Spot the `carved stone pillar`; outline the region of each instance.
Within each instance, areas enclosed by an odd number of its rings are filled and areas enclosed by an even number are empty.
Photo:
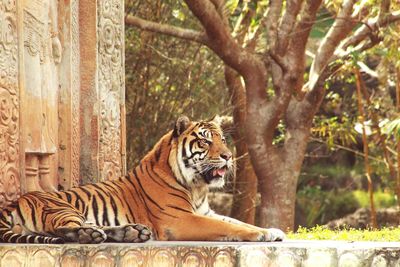
[[[87,2],[80,1],[80,10],[81,78],[81,144],[81,174],[84,182],[93,182],[116,178],[125,174],[125,149],[124,98],[124,4],[122,0],[98,0]]]
[[[19,128],[20,120],[20,102],[19,98],[20,94],[18,78],[19,74],[18,63],[18,58],[17,17],[17,7],[15,1],[0,1],[0,206],[4,206],[17,198],[20,194],[20,179],[21,175],[20,168],[21,164]]]
[[[21,194],[33,190],[53,191],[58,188],[66,189],[84,182],[94,182],[112,178],[125,174],[124,74],[124,8],[123,0],[95,0],[91,1],[75,0],[0,0],[0,207],[8,204]]]
[[[26,156],[26,162],[36,164],[26,166],[26,173],[30,172],[37,166],[36,162],[46,162],[46,169],[49,173],[37,176],[38,181],[27,181],[36,177],[27,175],[26,190],[48,190],[56,188],[58,184],[57,174],[58,164],[58,123],[59,65],[62,55],[62,47],[58,27],[58,9],[57,0],[26,0],[20,2],[19,20],[23,23],[19,30],[19,39],[22,47],[20,51],[21,58],[19,63],[21,72],[20,79],[21,86],[22,134],[23,145]],[[37,187],[37,185],[45,185],[45,188]],[[37,188],[31,188],[34,184]]]
[[[80,62],[79,33],[79,0],[65,0],[59,2],[58,12],[59,14],[60,35],[63,41],[63,52],[62,59],[60,63],[60,75],[59,120],[59,164],[58,168],[59,182],[59,187],[63,189],[67,189],[80,184],[80,169],[79,165],[80,149],[80,127],[79,116],[80,94],[80,70],[79,66]]]

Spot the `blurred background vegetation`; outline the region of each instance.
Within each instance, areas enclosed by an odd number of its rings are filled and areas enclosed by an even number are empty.
[[[135,166],[139,161],[167,131],[171,129],[179,114],[185,114],[193,119],[205,119],[210,118],[217,114],[230,114],[232,109],[229,104],[229,96],[224,83],[223,64],[216,56],[205,47],[200,45],[165,36],[126,27],[126,98],[127,120],[127,157],[128,168]],[[180,1],[133,1],[130,5],[128,0],[125,11],[141,16],[145,16],[155,21],[168,22],[177,25],[190,25],[196,23],[191,20],[192,16],[187,16],[179,10]]]
[[[371,176],[374,188],[374,202],[377,209],[397,206],[396,185],[400,160],[398,142],[400,130],[399,106],[400,66],[400,26],[393,25],[381,33],[382,42],[372,49],[362,53],[353,55],[358,63],[351,62],[340,69],[326,84],[327,93],[320,110],[314,120],[311,139],[309,143],[297,189],[296,225],[309,227],[348,215],[363,207],[370,206],[364,167],[362,131],[357,104],[356,79],[353,70],[356,65],[361,74],[362,95],[365,113],[365,122],[371,169]],[[165,133],[171,128],[175,119],[181,114],[185,114],[195,120],[209,118],[216,114],[231,115],[232,111],[229,92],[225,84],[223,62],[205,47],[179,39],[126,27],[126,87],[128,167],[132,168],[156,142]],[[182,8],[182,1],[147,0],[149,1],[126,1],[126,12],[155,21],[190,28],[197,28],[197,22],[186,8]],[[316,25],[311,33],[312,39],[308,46],[311,53],[333,22],[331,10],[335,8],[335,1],[327,1],[321,10]],[[283,132],[277,131],[276,138],[278,143]]]

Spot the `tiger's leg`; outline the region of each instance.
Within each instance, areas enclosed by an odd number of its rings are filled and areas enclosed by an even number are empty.
[[[176,219],[170,219],[161,221],[157,226],[158,238],[160,240],[205,241],[257,241],[255,242],[272,241],[267,232],[264,232],[257,229],[253,229],[240,225],[238,225],[201,215],[185,213],[187,214],[182,214]]]
[[[248,224],[238,220],[230,217],[217,214],[216,213],[212,211],[213,213],[207,216],[221,220],[227,222],[247,227],[256,230],[264,232],[268,237],[267,238],[268,241],[283,241],[286,237],[285,233],[281,230],[276,228],[263,228]]]
[[[120,226],[104,226],[100,228],[106,233],[107,237],[107,242],[118,242],[135,243],[144,242],[150,239],[151,235],[151,232],[149,228],[143,225],[139,224],[128,224]]]
[[[104,242],[108,238],[104,231],[96,226],[88,226],[82,225],[84,226],[69,226],[59,227],[55,230],[54,234],[65,239],[66,241],[71,242],[78,242],[82,244],[95,244]]]
[[[46,221],[51,222],[50,226],[45,231],[62,238],[68,242],[77,242],[81,243],[90,244],[101,243],[105,241],[107,237],[104,231],[97,226],[92,224],[85,224],[85,219],[82,214],[78,211],[74,209],[69,209],[67,210],[58,210],[47,215]]]

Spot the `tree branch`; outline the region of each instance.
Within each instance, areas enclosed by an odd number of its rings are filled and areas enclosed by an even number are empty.
[[[275,0],[269,2],[269,9],[266,18],[267,42],[268,40],[269,48],[273,51],[275,51],[278,37],[278,31],[277,33],[280,15],[282,8],[282,0]]]
[[[192,12],[198,19],[205,29],[209,41],[207,45],[212,50],[229,66],[238,71],[241,75],[245,77],[254,70],[254,66],[253,61],[255,58],[252,54],[248,53],[240,46],[238,44],[231,35],[229,29],[213,3],[208,0],[184,0]]]
[[[383,20],[379,20],[379,16],[369,20],[354,33],[354,34],[343,41],[341,46],[336,50],[335,55],[339,57],[346,53],[346,49],[352,46],[356,46],[380,28],[382,28],[390,24],[395,22],[400,21],[400,11],[397,11],[390,14]]]
[[[179,38],[200,43],[208,46],[208,39],[207,35],[201,32],[196,31],[182,28],[164,24],[154,22],[142,19],[132,15],[127,15],[125,19],[125,23],[130,26],[137,27],[140,29],[147,31],[159,33]]]
[[[346,0],[343,4],[343,6],[339,12],[337,17],[334,23],[322,41],[317,51],[316,57],[314,59],[311,66],[310,74],[308,83],[303,88],[303,95],[306,90],[312,90],[316,84],[320,75],[326,66],[338,45],[352,30],[357,23],[351,19],[354,4],[356,3],[356,0]]]
[[[288,0],[286,4],[287,4],[287,6],[284,13],[279,27],[278,34],[278,43],[277,50],[278,54],[282,56],[286,51],[287,48],[289,44],[290,36],[296,22],[296,18],[298,14],[300,11],[303,0]]]
[[[299,93],[300,92],[304,82],[303,76],[305,67],[305,54],[306,46],[312,27],[316,20],[316,15],[319,8],[321,4],[322,0],[308,0],[305,4],[300,14],[300,18],[295,28],[291,37],[292,41],[289,45],[287,54],[287,58],[290,58],[290,62],[287,62],[287,66],[290,66],[289,72],[291,83],[290,89],[292,93],[293,92]]]

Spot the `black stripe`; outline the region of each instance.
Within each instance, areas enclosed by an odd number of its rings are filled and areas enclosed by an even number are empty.
[[[157,148],[155,152],[155,156],[156,162],[158,162],[160,158],[162,150],[162,144],[160,144],[158,148]]]
[[[110,192],[110,194],[108,195],[111,202],[111,206],[114,212],[114,221],[115,225],[120,225],[120,223],[118,219],[119,209],[117,204],[116,203],[114,198],[116,197],[122,205],[127,202],[120,197],[124,191],[117,183],[118,182],[114,182],[109,184],[107,183],[103,183],[103,186],[107,188],[108,192]],[[127,205],[129,210],[134,220],[135,220],[135,217],[133,215],[133,213],[128,203]],[[117,187],[121,190],[119,192],[115,187]],[[122,182],[121,180],[118,181]],[[132,220],[127,220],[130,221]]]
[[[134,202],[136,203],[136,206],[140,207],[143,205],[145,205],[145,201],[141,204],[139,204],[137,198],[133,196],[137,196],[137,192],[135,195],[136,190],[132,184],[132,182],[130,178],[128,176],[123,182],[124,186],[130,193]],[[123,203],[128,207],[130,214],[133,218],[133,221],[131,221],[130,219],[126,219],[130,222],[136,222],[136,218],[133,211],[131,207],[133,204],[129,203],[124,199],[124,200],[120,202]],[[130,183],[133,186],[129,186]],[[129,214],[125,214],[127,218],[127,216]],[[126,181],[129,183],[128,185],[126,182]],[[121,191],[124,191],[122,188]],[[135,192],[132,191],[134,190]],[[119,188],[119,185],[118,186]]]
[[[137,176],[137,170],[136,172],[137,167],[135,168],[134,168],[132,172],[133,176]]]
[[[146,164],[146,171],[151,179],[157,184],[162,187],[164,186],[160,183],[160,182],[155,179],[156,178],[152,176],[154,175],[151,175],[147,166]],[[151,168],[149,169],[153,169],[153,167],[152,163],[150,163],[151,167],[150,165]],[[157,174],[157,178],[161,178],[158,176]]]
[[[141,180],[136,177],[138,176],[134,176],[134,177],[138,183],[138,184],[142,191],[149,200],[156,206],[161,210],[164,210],[164,208],[163,208],[151,198],[151,197],[145,190],[143,186],[140,181]]]
[[[169,140],[168,141],[168,145],[171,145],[173,139],[173,135],[171,133]]]
[[[120,225],[120,223],[118,219],[118,208],[113,197],[108,198],[110,199],[111,206],[113,210],[114,214],[114,223],[116,226]]]
[[[76,188],[81,190],[88,196],[88,200],[90,200],[92,196],[92,193],[89,191],[84,187],[80,187]]]
[[[32,203],[30,203],[29,199],[27,202],[28,206],[29,205],[31,212],[31,219],[34,226],[36,228],[37,225],[35,224],[37,223],[36,220],[35,208]]]
[[[142,163],[141,161],[139,164],[140,171],[143,175],[144,173]]]
[[[185,191],[184,186],[179,183],[178,184],[183,187],[181,188],[183,189],[177,188],[168,183],[163,179],[160,179],[160,180],[163,184],[169,188],[184,194],[184,195],[188,196],[189,194],[189,192]],[[157,174],[156,170],[152,169],[153,173],[158,176],[161,176]],[[175,180],[176,182],[176,179]]]
[[[185,137],[182,142],[182,158],[183,158],[185,159],[187,155],[186,152],[186,148],[185,150],[187,138]]]
[[[65,191],[64,193],[66,197],[66,201],[71,204],[72,204],[72,198],[70,193]]]
[[[185,201],[186,202],[194,209],[193,204],[186,198],[180,195],[174,193],[170,193],[170,191],[168,194],[179,198]]]
[[[21,236],[18,234],[13,234],[8,240],[9,243],[16,243],[17,239]]]
[[[93,188],[94,187],[106,195],[109,196],[109,192],[107,192],[103,187],[99,186],[101,185],[105,186],[104,185],[103,183],[99,184],[92,184]]]
[[[207,194],[205,194],[202,198],[200,204],[198,205],[196,205],[196,211],[202,204],[203,206],[203,202],[204,203],[207,196]]]
[[[176,216],[169,214],[164,211],[165,209],[162,207],[149,196],[142,185],[140,181],[140,179],[139,179],[135,176],[133,177],[137,180],[138,184],[140,187],[142,191],[145,195],[147,199],[148,199],[156,206],[160,209],[160,212],[168,216],[175,218],[177,218]]]
[[[35,239],[35,236],[33,235],[28,235],[27,242],[28,243],[33,243]]]
[[[19,216],[21,220],[23,225],[25,225],[25,219],[23,215],[19,205],[16,207],[16,208],[18,215]]]
[[[70,191],[70,193],[74,194],[75,198],[74,207],[78,210],[80,211],[80,208],[82,202],[82,208],[83,206],[83,201],[78,193],[74,191]]]
[[[63,192],[52,192],[52,194],[53,194],[58,198],[63,199],[62,193],[65,193]]]
[[[110,187],[111,187],[114,192],[110,195],[118,198],[121,203],[127,202],[122,197],[124,192],[124,188],[123,188],[116,183],[111,184],[113,185],[104,184],[107,188]],[[122,180],[118,182],[120,182],[125,183]],[[124,179],[130,179],[128,178],[124,177],[126,178]],[[110,188],[109,190],[111,190]],[[114,188],[115,187],[117,188]],[[121,191],[118,191],[119,190]]]
[[[96,221],[96,225],[100,225],[99,222],[99,220],[97,216],[98,214],[98,207],[97,200],[95,195],[93,195],[92,205],[93,213],[94,216]]]
[[[87,203],[84,203],[86,202],[82,200],[83,209],[84,216],[87,220],[89,209],[89,205],[88,205],[90,202],[92,197],[93,197],[92,193],[88,191],[88,190],[83,187],[77,187],[79,188],[75,188],[80,190],[86,194],[88,198]]]
[[[188,213],[193,213],[193,212],[179,207],[167,204],[169,205],[166,206],[177,210],[178,210]]]
[[[80,220],[68,219],[70,220],[66,220],[64,221],[63,219],[63,223],[62,226],[64,226],[70,223],[75,223],[79,225],[81,224]]]
[[[140,192],[139,194],[139,192],[135,185],[131,179],[127,179],[127,180],[133,187],[136,193],[136,195],[140,197],[143,203],[143,204],[146,208],[147,213],[152,216],[158,219],[160,219],[160,217],[159,217],[152,212],[149,208],[144,198]],[[136,172],[136,170],[134,170],[134,172],[132,176],[137,180],[137,178],[135,174]]]
[[[199,138],[199,137],[196,132],[191,132],[191,134],[189,134],[197,139]]]
[[[103,212],[102,217],[103,215],[102,225],[109,226],[110,224],[108,216],[107,203],[105,198],[102,193],[103,192],[97,192],[99,197],[103,204]]]

